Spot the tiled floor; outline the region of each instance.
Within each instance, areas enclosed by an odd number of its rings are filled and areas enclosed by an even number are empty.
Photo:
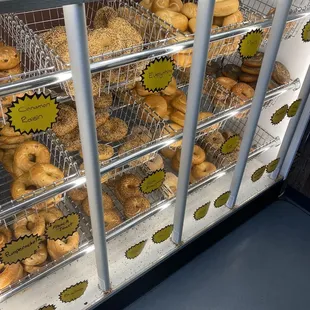
[[[310,275],[310,217],[306,212],[287,202],[277,201],[231,233],[145,295],[126,308],[126,310],[134,310],[138,309],[149,310],[157,309],[166,310],[201,310],[302,310],[310,308],[310,295],[309,291]]]

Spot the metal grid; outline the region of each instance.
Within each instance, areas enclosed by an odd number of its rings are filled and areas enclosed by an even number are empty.
[[[64,261],[67,265],[70,261],[70,257],[74,254],[84,250],[92,245],[92,239],[90,222],[88,218],[83,215],[80,211],[78,206],[68,199],[64,199],[63,201],[57,204],[57,208],[58,208],[62,211],[65,216],[71,213],[76,213],[80,215],[80,220],[79,227],[77,231],[79,234],[79,247],[77,250],[69,252],[62,257],[56,260],[52,260],[51,258],[48,258],[42,267],[38,271],[31,274],[26,274],[23,278],[1,290],[0,291],[0,300],[2,301],[28,286],[39,278],[40,274],[44,273],[44,275],[51,273],[57,269],[57,264]],[[13,223],[17,220],[17,216],[15,215],[6,219],[0,220],[0,226],[4,226],[7,228],[12,228]],[[24,211],[18,215],[26,217],[35,212],[37,212],[33,210],[29,211]]]
[[[49,149],[51,157],[51,164],[52,164],[64,172],[65,177],[63,180],[59,180],[48,186],[35,190],[29,194],[21,196],[21,197],[15,200],[11,200],[10,189],[11,184],[13,180],[12,176],[7,172],[1,164],[0,167],[0,212],[9,209],[15,205],[20,203],[30,198],[34,197],[39,196],[53,187],[58,185],[66,181],[69,176],[77,175],[78,171],[78,167],[74,160],[59,142],[54,133],[53,134],[50,130],[44,133],[35,135],[34,134],[33,139],[45,145]]]
[[[98,143],[102,143],[113,147],[114,153],[113,157],[107,160],[100,162],[100,168],[118,160],[119,158],[123,158],[151,144],[156,143],[162,139],[168,137],[169,134],[165,127],[164,121],[151,114],[144,106],[135,102],[128,93],[122,90],[113,91],[113,104],[109,110],[110,118],[120,118],[128,125],[128,134],[121,140],[114,142],[104,142],[99,140]],[[149,154],[131,162],[124,164],[121,168],[113,170],[108,173],[109,178],[121,174],[130,169],[134,166],[138,166],[151,159],[154,154]],[[119,155],[119,150],[126,143],[137,137],[141,142],[138,147],[133,147],[129,150]],[[79,166],[82,162],[82,159],[77,151],[73,152],[70,152],[70,155]],[[124,95],[132,103],[129,105],[124,105]],[[143,140],[134,130],[138,128],[144,136]],[[80,175],[84,175],[84,170],[80,170]],[[61,143],[61,138],[57,138],[58,142]],[[144,140],[146,135],[148,141]]]
[[[39,35],[57,26],[64,26],[64,18],[62,8],[52,8],[50,9],[21,13],[16,16],[12,14],[8,14],[4,15],[3,19],[14,20],[17,25],[20,46],[22,46],[25,53],[39,68],[49,67],[53,67],[57,70],[69,69],[69,64],[58,55],[55,50],[51,49],[42,39]],[[174,34],[168,29],[164,27],[157,21],[150,19],[148,15],[140,12],[136,3],[130,0],[112,1],[103,0],[95,2],[86,3],[86,16],[88,29],[92,29],[93,25],[93,20],[98,9],[104,6],[108,6],[117,10],[118,16],[123,18],[128,22],[141,34],[143,41],[141,45],[126,48],[103,54],[90,57],[90,62],[96,62],[140,51],[144,49],[148,49],[167,44],[169,38],[173,38]],[[118,69],[109,70],[104,73],[100,73],[99,86],[94,92],[94,96],[100,95],[100,91],[105,87],[108,92],[111,87],[116,87],[134,82],[140,75],[145,64],[144,62],[124,66]],[[63,86],[67,94],[74,98],[74,92],[71,83],[64,83]],[[39,52],[33,53],[33,47]],[[23,33],[23,41],[21,41],[21,33]],[[42,63],[41,59],[45,60]]]

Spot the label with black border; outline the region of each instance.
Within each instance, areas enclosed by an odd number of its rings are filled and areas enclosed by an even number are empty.
[[[12,106],[8,110],[6,114],[8,117],[8,121],[11,127],[13,127],[15,132],[26,133],[26,134],[35,133],[41,132],[51,128],[54,123],[56,123],[59,111],[58,107],[58,103],[56,102],[56,98],[52,98],[51,95],[39,94],[35,93],[32,95],[25,94],[22,98],[16,98],[16,101],[12,102]]]
[[[8,243],[1,249],[0,254],[0,263],[7,264],[14,264],[32,256],[39,248],[42,241],[41,237],[37,235],[26,235]]]
[[[174,63],[171,58],[166,56],[158,59],[155,59],[146,66],[141,75],[142,80],[141,81],[142,85],[147,91],[154,92],[158,92],[165,89],[168,86],[172,79],[174,70]]]
[[[285,117],[287,114],[288,109],[288,105],[287,104],[283,106],[275,111],[271,117],[271,119],[270,119],[272,124],[275,125],[279,124]]]
[[[55,240],[66,238],[73,235],[77,230],[79,227],[80,220],[80,216],[76,213],[72,213],[70,214],[62,217],[47,225],[45,234],[48,239]]]
[[[266,168],[266,172],[268,173],[272,173],[276,168],[279,162],[280,158],[278,158],[274,160],[269,163]]]
[[[79,282],[69,287],[64,290],[59,294],[59,298],[62,302],[67,303],[71,302],[79,298],[84,294],[86,290],[88,285],[88,281],[86,280]]]
[[[56,306],[52,304],[48,305],[46,305],[38,309],[39,310],[55,310],[56,308]]]
[[[252,182],[257,182],[263,175],[266,169],[266,165],[265,165],[261,167],[254,171],[254,172],[251,177]]]
[[[169,238],[173,230],[173,226],[174,225],[170,224],[159,230],[155,233],[154,233],[152,237],[152,241],[156,244],[162,243],[163,242]]]
[[[245,59],[250,58],[256,55],[263,39],[263,32],[261,29],[257,29],[249,32],[243,37],[239,43],[239,47],[238,50],[240,54],[241,57]]]
[[[208,212],[210,205],[211,202],[210,201],[200,207],[196,209],[196,210],[193,215],[193,216],[196,221],[200,220],[205,217]]]
[[[301,103],[301,99],[297,99],[299,100],[295,100],[290,106],[287,111],[287,117],[291,118],[295,116]]]
[[[221,207],[226,204],[229,198],[231,192],[229,191],[228,191],[224,193],[219,196],[214,202],[214,207],[217,208]]]
[[[139,256],[142,252],[146,244],[147,240],[144,240],[140,242],[129,248],[125,253],[125,257],[128,259],[134,259]]]
[[[303,28],[301,34],[302,41],[305,42],[305,43],[310,41],[310,21],[308,21]]]
[[[241,140],[239,135],[234,135],[230,137],[221,145],[220,150],[223,155],[226,155],[231,153],[236,150],[236,149],[240,144],[240,142]]]
[[[165,171],[162,169],[154,171],[152,174],[151,174],[145,177],[143,180],[140,185],[140,189],[144,194],[148,194],[160,188],[162,185],[165,179]]]

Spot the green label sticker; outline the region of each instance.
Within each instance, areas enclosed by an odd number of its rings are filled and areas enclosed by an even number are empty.
[[[74,213],[64,216],[58,219],[52,223],[48,224],[46,228],[46,235],[48,239],[56,240],[66,238],[73,235],[77,230],[79,226],[80,218],[78,214]]]
[[[239,135],[233,135],[225,141],[222,145],[220,149],[222,154],[224,155],[229,154],[236,150],[236,149],[240,144],[240,142],[241,140]]]
[[[252,174],[251,178],[252,182],[255,182],[259,180],[263,175],[266,169],[266,165],[263,166],[259,168]]]
[[[266,168],[267,173],[269,173],[273,172],[276,168],[279,162],[280,158],[278,158],[274,160],[269,163]]]
[[[210,203],[210,201],[208,202],[197,209],[196,210],[193,215],[195,220],[197,221],[205,217],[209,209]]]
[[[133,259],[139,256],[142,252],[146,244],[147,240],[144,240],[140,242],[129,248],[125,253],[125,257],[128,259]]]
[[[152,241],[157,244],[162,242],[168,239],[170,236],[173,230],[173,225],[171,224],[172,225],[168,225],[165,227],[156,232],[152,237]]]
[[[56,122],[58,115],[59,110],[58,105],[55,98],[52,98],[51,95],[37,94],[35,93],[32,95],[25,94],[22,98],[16,98],[16,100],[8,110],[7,114],[9,124],[13,127],[16,132],[25,133],[37,133],[41,131],[45,131],[53,126],[51,125]]]
[[[310,21],[308,22],[307,22],[303,28],[301,36],[302,37],[302,41],[305,42],[309,42],[310,40]]]
[[[81,297],[84,293],[88,285],[88,281],[86,279],[85,281],[79,282],[67,288],[60,293],[59,298],[62,302],[66,303],[71,302]]]
[[[238,48],[241,57],[244,58],[249,58],[253,57],[257,53],[262,41],[263,37],[263,32],[261,29],[257,29],[249,32],[242,38],[239,44],[239,50]]]
[[[141,75],[142,80],[141,81],[144,88],[149,91],[156,92],[163,90],[168,86],[172,79],[174,70],[174,64],[172,60],[168,57],[162,57],[162,58],[154,60],[148,64]]]
[[[231,192],[229,191],[226,192],[222,194],[215,200],[214,205],[215,208],[218,208],[226,204],[229,198]]]
[[[291,105],[287,111],[287,116],[290,118],[295,116],[301,103],[301,99],[297,99],[299,100],[294,101]]]
[[[274,113],[271,117],[271,123],[274,125],[276,125],[280,123],[285,117],[287,113],[288,109],[288,105],[286,104],[274,112]]]
[[[156,171],[144,178],[140,185],[140,189],[143,193],[148,194],[160,188],[162,185],[165,179],[165,171],[162,169]]]
[[[27,235],[22,237],[21,237],[8,243],[1,249],[0,254],[0,262],[4,264],[13,264],[21,261],[32,256],[39,248],[40,244],[42,241],[42,237],[35,235]]]
[[[56,308],[56,306],[54,305],[46,305],[42,307],[37,310],[55,310]]]

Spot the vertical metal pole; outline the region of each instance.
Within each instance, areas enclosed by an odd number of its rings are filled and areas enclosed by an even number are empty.
[[[209,44],[215,0],[199,0],[198,5],[197,25],[193,49],[193,62],[192,62],[187,102],[189,103],[186,112],[181,155],[176,200],[176,205],[174,213],[174,227],[172,237],[173,243],[180,244],[182,236],[184,218],[186,205],[193,150],[195,137],[202,90],[205,73]]]
[[[287,154],[287,152],[289,148],[293,138],[294,133],[300,118],[302,114],[303,109],[307,100],[308,96],[310,92],[310,65],[301,88],[298,98],[302,100],[298,110],[295,116],[290,120],[283,139],[282,143],[278,152],[277,158],[280,158],[277,168],[274,171],[270,176],[273,180],[277,179],[286,155],[290,156],[294,154]]]
[[[306,102],[304,108],[301,112],[301,115],[299,120],[295,131],[290,144],[279,173],[286,179],[294,159],[294,158],[299,146],[308,123],[309,122],[310,112],[310,93],[306,99]]]
[[[87,185],[88,196],[90,207],[91,220],[98,277],[99,279],[99,286],[102,290],[106,291],[110,289],[110,284],[107,251],[105,235],[104,214],[102,206],[102,191],[100,179],[99,163],[95,122],[95,116],[92,91],[91,82],[91,76],[89,62],[88,45],[84,4],[74,4],[74,5],[63,6],[66,30],[70,56],[71,67],[75,92],[76,105],[78,116],[81,140]]]
[[[255,132],[260,115],[269,82],[281,41],[283,32],[292,0],[284,0],[280,3],[278,2],[271,30],[261,68],[252,104],[243,136],[237,163],[234,172],[230,188],[230,196],[226,204],[227,207],[232,208],[235,204],[240,187],[245,168]]]

